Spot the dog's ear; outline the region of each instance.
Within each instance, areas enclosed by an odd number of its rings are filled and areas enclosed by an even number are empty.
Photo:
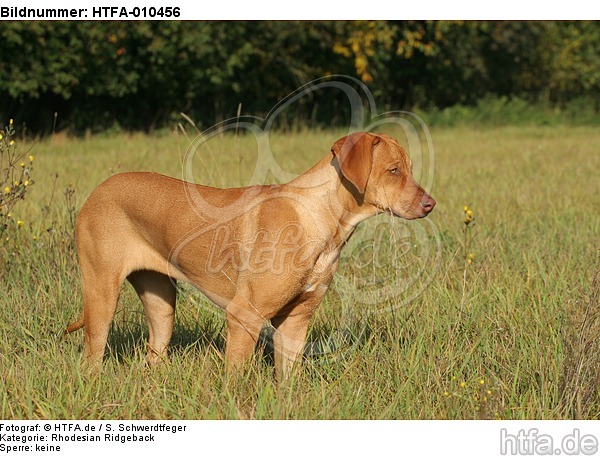
[[[365,193],[368,180],[372,168],[373,158],[373,148],[381,139],[371,133],[357,132],[340,139],[334,143],[331,150],[337,159],[340,166],[341,171],[345,178],[353,184],[361,194]]]

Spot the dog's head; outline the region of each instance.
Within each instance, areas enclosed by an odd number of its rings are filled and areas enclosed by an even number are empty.
[[[375,207],[380,211],[389,211],[400,218],[411,219],[425,217],[432,211],[436,203],[434,199],[429,195],[417,184],[412,175],[412,164],[410,158],[404,149],[394,139],[387,135],[358,132],[342,138],[334,143],[332,151],[338,163],[343,182],[362,204],[367,204]]]

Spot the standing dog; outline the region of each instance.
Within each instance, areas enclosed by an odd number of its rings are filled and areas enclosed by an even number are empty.
[[[384,211],[405,219],[425,218],[437,204],[413,179],[411,161],[403,148],[390,136],[358,132],[336,141],[329,154],[309,170],[287,184],[224,189],[196,185],[153,173],[126,173],[112,176],[93,191],[78,215],[76,227],[77,248],[83,283],[84,314],[67,328],[67,334],[85,326],[85,355],[91,363],[101,362],[117,304],[121,284],[126,278],[133,285],[143,304],[149,328],[148,361],[155,362],[165,355],[173,331],[177,280],[190,282],[227,313],[226,361],[229,367],[239,366],[251,356],[263,324],[270,319],[274,329],[275,365],[279,375],[285,379],[303,348],[310,319],[328,289],[338,265],[341,250],[361,221]]]

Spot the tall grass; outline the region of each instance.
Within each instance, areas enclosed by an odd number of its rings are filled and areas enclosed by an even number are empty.
[[[598,102],[592,97],[577,98],[561,105],[540,101],[533,103],[529,100],[516,96],[512,97],[500,96],[486,96],[479,100],[475,106],[456,105],[441,109],[437,108],[429,109],[423,114],[429,124],[441,127],[485,125],[490,126],[529,125],[536,126],[596,126],[600,124],[600,115]]]
[[[459,128],[434,129],[436,172],[433,194],[439,204],[430,216],[440,232],[441,250],[437,272],[427,290],[407,305],[391,302],[385,311],[372,313],[369,303],[361,304],[339,283],[329,292],[313,320],[305,361],[286,384],[276,384],[267,329],[250,370],[233,378],[226,375],[223,367],[224,315],[188,285],[181,285],[170,361],[150,370],[144,364],[146,328],[140,303],[128,285],[124,286],[102,373],[92,375],[81,366],[82,333],[61,338],[64,328],[81,310],[81,289],[73,244],[73,215],[90,191],[111,173],[129,170],[153,170],[180,178],[182,161],[188,141],[182,134],[170,133],[157,136],[129,135],[75,139],[59,136],[35,144],[36,184],[12,214],[26,223],[15,231],[15,241],[2,246],[3,266],[0,281],[0,418],[156,418],[427,419],[520,418],[527,419],[600,418],[598,282],[599,187],[598,180],[600,131],[590,128],[545,127]],[[243,185],[252,174],[257,148],[251,139],[242,135],[216,141],[196,165],[197,179],[212,185]],[[339,132],[307,132],[270,137],[277,161],[289,172],[302,172],[326,154]],[[392,277],[401,264],[385,264],[375,272],[368,262],[346,254],[337,273],[349,283],[368,283]],[[367,222],[351,240],[348,252],[371,240],[378,219]],[[475,221],[466,253],[464,231],[465,204],[472,210]],[[465,254],[475,254],[470,265]]]

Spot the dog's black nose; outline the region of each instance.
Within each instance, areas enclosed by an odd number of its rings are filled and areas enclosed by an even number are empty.
[[[424,194],[420,204],[426,214],[428,214],[432,211],[436,204],[436,202],[432,197],[427,194]]]

